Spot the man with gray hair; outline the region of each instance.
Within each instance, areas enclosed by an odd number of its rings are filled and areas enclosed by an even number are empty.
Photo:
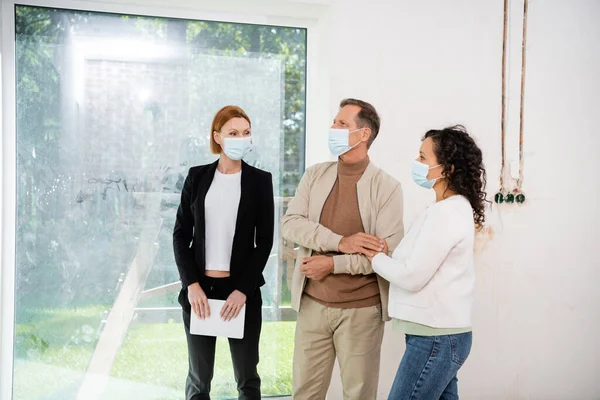
[[[365,101],[344,99],[329,131],[329,149],[339,159],[335,162],[322,163],[307,169],[282,221],[283,237],[300,245],[292,279],[292,307],[298,312],[293,367],[293,400],[325,400],[336,356],[339,363],[345,400],[376,400],[379,373],[380,353],[385,321],[389,320],[387,309],[389,283],[375,274],[365,252],[377,253],[383,249],[383,243],[366,235],[374,235],[387,241],[390,253],[399,243],[404,234],[402,194],[400,183],[370,162],[368,151],[379,132],[380,118],[374,107]]]

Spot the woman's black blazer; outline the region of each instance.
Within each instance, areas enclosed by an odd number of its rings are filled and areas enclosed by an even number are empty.
[[[274,226],[274,203],[272,177],[271,173],[255,168],[242,161],[241,194],[233,242],[230,269],[231,278],[235,288],[250,298],[256,289],[265,284],[263,272],[273,246]],[[189,285],[196,282],[201,282],[204,277],[205,267],[205,197],[212,183],[218,162],[191,168],[185,181],[177,214],[173,235],[174,253],[183,288],[182,292],[186,292]],[[185,308],[189,308],[188,296],[181,294],[180,301]]]

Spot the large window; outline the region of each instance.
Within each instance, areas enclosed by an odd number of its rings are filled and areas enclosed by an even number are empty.
[[[209,150],[209,133],[212,116],[221,107],[231,103],[243,107],[252,119],[255,150],[247,162],[273,173],[276,199],[276,241],[265,275],[260,371],[265,395],[290,394],[294,317],[289,311],[289,292],[286,282],[286,269],[293,260],[293,249],[286,248],[278,236],[279,219],[304,170],[306,51],[306,29],[299,28],[132,16],[16,6],[17,191],[17,247],[16,251],[14,400],[123,399],[182,399],[187,369],[187,352],[180,310],[176,298],[180,286],[172,252],[172,228],[182,186],[189,167],[216,160]],[[219,341],[213,388],[214,398],[232,398],[236,394],[227,341]]]

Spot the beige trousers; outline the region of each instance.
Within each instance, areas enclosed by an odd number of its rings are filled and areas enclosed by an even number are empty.
[[[376,400],[380,365],[380,352],[384,329],[380,306],[351,309],[332,308],[321,305],[303,294],[296,328],[293,367],[293,389],[292,400],[325,400],[330,383],[334,364],[337,355],[341,375],[344,400]]]

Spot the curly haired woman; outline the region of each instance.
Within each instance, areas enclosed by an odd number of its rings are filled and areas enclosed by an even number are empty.
[[[412,175],[414,182],[427,189],[434,189],[437,202],[428,208],[414,223],[410,230],[389,258],[386,245],[380,254],[364,253],[371,258],[374,271],[390,282],[389,314],[394,318],[394,327],[406,334],[406,350],[399,367],[388,400],[409,400],[458,399],[457,373],[469,355],[472,343],[471,314],[475,281],[473,254],[475,230],[481,228],[485,220],[484,212],[486,199],[485,187],[486,177],[480,149],[461,125],[438,130],[429,130],[423,139],[418,159],[413,162]]]

